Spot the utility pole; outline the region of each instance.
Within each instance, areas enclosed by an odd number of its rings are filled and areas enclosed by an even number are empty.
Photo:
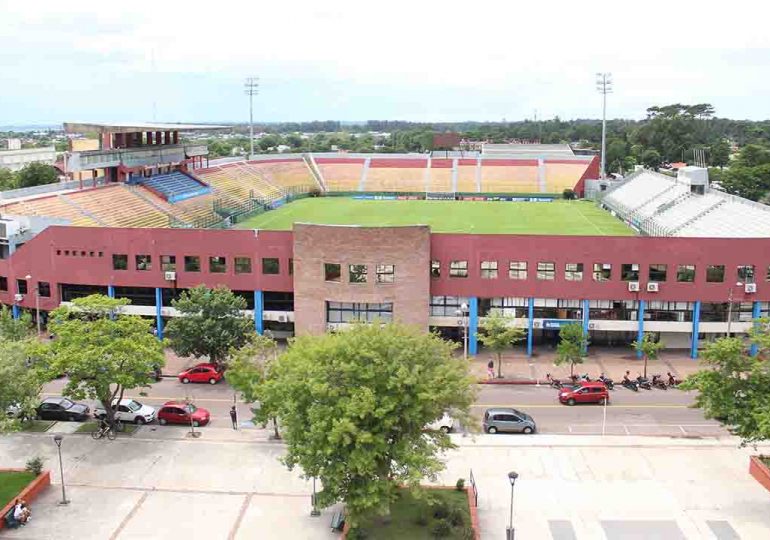
[[[254,153],[253,124],[253,96],[258,95],[259,81],[258,77],[248,77],[244,85],[245,92],[249,97],[250,118],[249,125],[250,153],[249,160]]]
[[[596,82],[597,91],[602,94],[603,98],[602,107],[602,128],[601,151],[601,162],[600,179],[604,180],[606,177],[606,108],[607,94],[612,92],[612,77],[611,73],[597,73],[596,76],[597,77]]]

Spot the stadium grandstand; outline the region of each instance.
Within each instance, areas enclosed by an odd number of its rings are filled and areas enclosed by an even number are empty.
[[[526,331],[526,353],[535,356],[540,345],[553,346],[564,324],[580,324],[593,344],[626,346],[651,331],[672,348],[688,348],[694,358],[705,341],[728,332],[747,333],[756,317],[770,316],[770,209],[710,188],[705,169],[681,168],[677,178],[642,170],[600,192],[600,202],[559,200],[565,188],[581,196],[588,186],[598,186],[598,157],[574,155],[563,145],[490,147],[477,154],[271,154],[228,163],[209,162],[206,144],[184,142],[179,131],[214,131],[222,126],[167,124],[64,124],[69,133],[98,133],[99,144],[66,155],[67,184],[3,192],[0,202],[0,302],[45,321],[48,312],[78,296],[99,293],[130,299],[126,312],[154,318],[159,338],[169,317],[178,316],[170,302],[195,285],[225,285],[244,298],[257,331],[284,337],[341,329],[353,321],[396,320],[458,338],[458,311],[467,316],[470,353],[478,351],[476,332],[481,319],[492,311],[503,312]]]

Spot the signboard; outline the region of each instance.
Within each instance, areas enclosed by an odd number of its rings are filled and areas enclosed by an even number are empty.
[[[543,329],[559,329],[563,326],[575,323],[581,323],[581,321],[576,319],[577,320],[547,319],[543,319]]]

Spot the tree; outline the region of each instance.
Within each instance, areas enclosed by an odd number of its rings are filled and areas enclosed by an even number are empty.
[[[481,343],[497,356],[498,378],[502,378],[502,355],[505,350],[523,339],[525,334],[525,329],[513,326],[514,322],[512,318],[504,316],[498,310],[492,310],[488,316],[482,319],[481,326],[481,332],[477,333],[477,337]]]
[[[661,166],[662,160],[660,154],[657,150],[651,148],[644,151],[641,157],[641,162],[645,168],[652,169],[656,169]]]
[[[770,190],[770,164],[766,164],[753,167],[746,167],[738,165],[733,166],[726,170],[720,175],[719,180],[720,185],[726,192],[746,198],[755,201],[761,200]]]
[[[556,357],[554,362],[557,366],[570,363],[570,377],[574,376],[574,366],[577,364],[582,364],[584,355],[589,343],[588,336],[584,333],[582,325],[578,323],[570,323],[560,328],[559,333],[560,340],[556,350]]]
[[[719,167],[721,168],[727,166],[730,162],[730,156],[731,148],[729,143],[725,139],[721,139],[710,147],[710,165],[714,167]]]
[[[55,183],[58,181],[58,171],[53,167],[44,163],[34,162],[26,165],[17,173],[18,181],[18,187],[22,188]]]
[[[0,342],[0,380],[7,382],[0,385],[0,433],[14,431],[20,427],[22,419],[31,417],[44,381],[44,374],[31,363],[30,359],[35,343],[30,339],[11,340],[3,338]],[[18,414],[11,418],[7,416],[5,412],[10,407],[18,408]]]
[[[637,352],[641,354],[644,360],[643,378],[647,378],[647,370],[648,360],[654,360],[658,358],[659,351],[664,347],[664,343],[659,341],[655,341],[652,333],[644,333],[643,338],[641,341],[634,340],[631,345]]]
[[[50,374],[68,373],[68,381],[62,393],[75,399],[97,399],[103,404],[110,426],[114,423],[113,401],[122,399],[125,390],[141,387],[149,387],[153,380],[152,371],[165,363],[162,344],[152,335],[150,321],[138,317],[123,314],[120,309],[130,302],[126,299],[115,299],[99,294],[73,300],[71,306],[62,306],[52,312],[50,325],[57,338],[51,342],[48,353]]]
[[[729,427],[730,431],[741,438],[744,445],[770,439],[770,394],[767,390],[770,386],[770,365],[767,361],[766,355],[767,349],[762,349],[764,353],[754,357],[747,354],[744,341],[739,338],[720,338],[707,345],[702,354],[702,362],[706,367],[687,378],[679,387],[688,390],[696,390],[695,406],[703,409],[706,417],[718,419]],[[760,329],[752,335],[752,341],[762,347],[762,341],[755,341],[758,334],[762,334],[765,344],[770,335],[768,331],[769,319],[760,319]]]
[[[11,310],[5,305],[0,308],[0,340],[7,341],[20,341],[31,336],[32,320],[31,315],[24,311],[18,319],[14,319]]]
[[[209,289],[202,285],[183,292],[179,299],[172,301],[172,306],[178,310],[182,316],[173,318],[167,325],[166,334],[170,347],[178,354],[184,356],[207,357],[212,363],[221,364],[226,360],[230,351],[242,347],[254,331],[253,320],[244,317],[241,312],[247,308],[246,300],[224,287]]]
[[[318,495],[319,506],[324,507],[342,499],[346,504],[349,523],[355,527],[364,516],[388,516],[391,500],[400,486],[417,487],[424,477],[433,478],[444,467],[438,454],[453,447],[449,437],[437,430],[426,430],[425,426],[450,409],[455,417],[467,418],[467,412],[474,399],[474,386],[465,362],[451,353],[455,346],[433,335],[399,324],[355,325],[345,332],[297,338],[281,356],[271,364],[259,395],[262,399],[261,419],[274,414],[279,419],[287,449],[283,462],[290,470],[300,465],[306,477],[319,477],[324,488]]]
[[[17,188],[17,178],[15,174],[10,170],[5,168],[0,167],[0,191],[3,191]]]

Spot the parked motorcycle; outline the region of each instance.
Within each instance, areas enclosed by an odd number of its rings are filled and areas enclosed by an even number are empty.
[[[558,389],[562,389],[563,385],[560,380],[556,379],[553,378],[550,373],[546,373],[546,379],[548,382],[550,387]]]
[[[598,380],[599,381],[605,384],[605,385],[609,390],[613,390],[614,388],[614,384],[613,380],[607,377],[602,373],[599,377]]]
[[[637,382],[628,378],[629,377],[625,376],[622,382],[621,383],[622,386],[633,391],[638,392],[639,388]]]
[[[637,383],[639,387],[643,389],[650,390],[652,389],[652,385],[650,381],[640,375],[639,375],[636,380]]]
[[[677,379],[669,372],[667,372],[668,382],[668,386],[676,388],[681,382],[682,381]]]
[[[661,375],[657,374],[652,376],[652,386],[659,389],[666,390],[668,389],[668,386],[664,380],[663,380]]]

